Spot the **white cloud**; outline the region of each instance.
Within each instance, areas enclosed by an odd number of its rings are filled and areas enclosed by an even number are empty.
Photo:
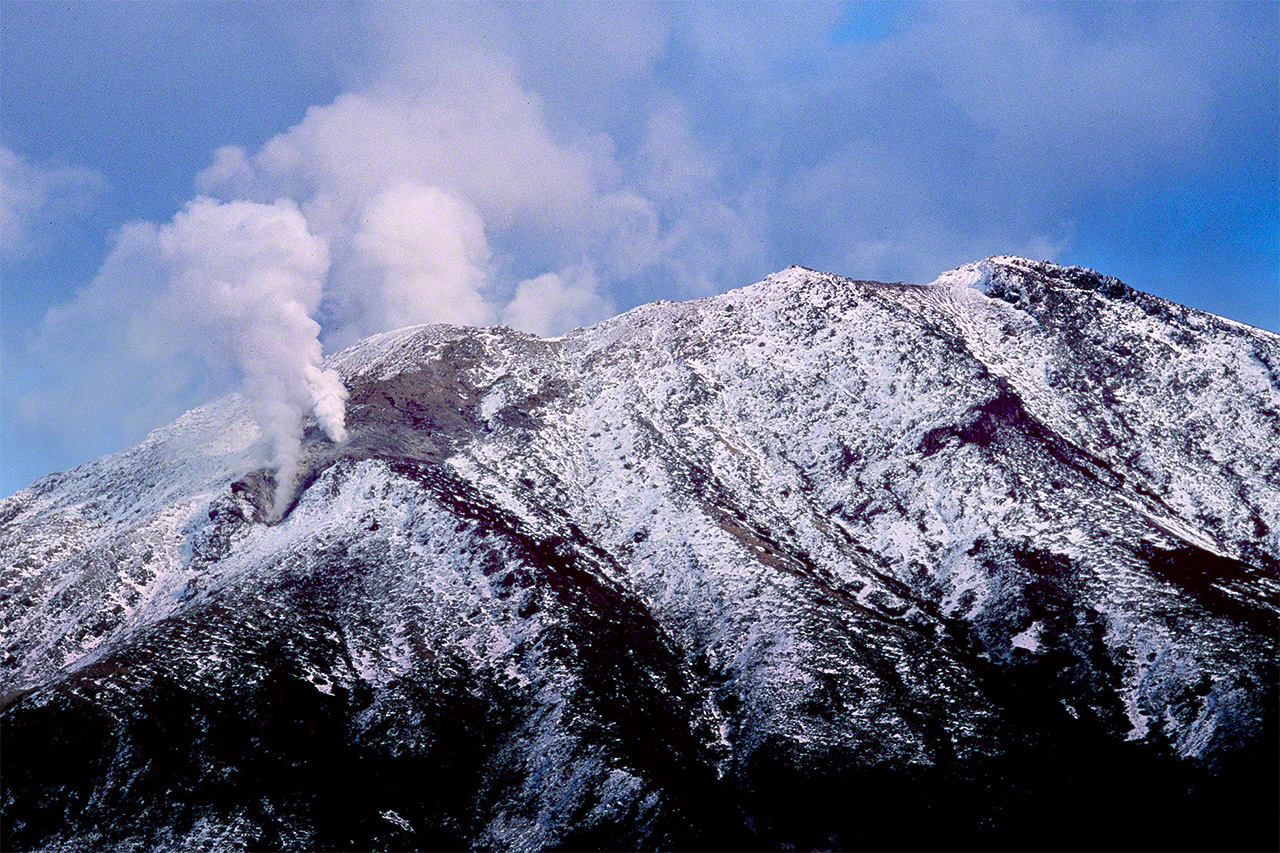
[[[614,304],[597,293],[598,282],[593,272],[588,267],[578,266],[555,273],[547,273],[519,284],[515,296],[502,312],[502,323],[544,337],[562,334],[571,329],[604,319],[616,313]]]
[[[621,278],[626,279],[640,275],[660,261],[663,253],[662,228],[657,207],[646,197],[632,190],[620,190],[603,197],[595,205],[594,216],[597,243],[592,248],[599,261]]]
[[[487,323],[500,314],[504,296],[541,271],[567,269],[589,257],[602,295],[625,288],[638,301],[658,295],[702,295],[727,282],[731,272],[762,263],[762,224],[741,198],[727,197],[719,183],[721,164],[698,143],[687,112],[671,99],[657,99],[632,150],[621,154],[605,134],[549,126],[543,97],[519,82],[526,73],[516,62],[466,44],[452,54],[426,48],[399,62],[379,81],[309,111],[301,123],[270,140],[256,153],[224,147],[197,180],[198,187],[226,198],[295,198],[314,232],[328,239],[334,260],[322,315],[328,340],[338,343],[413,322]],[[651,33],[652,43],[628,59],[623,75],[637,75],[650,67],[664,37],[641,15],[634,26]],[[520,311],[529,310],[527,292]]]
[[[1041,234],[1035,235],[1014,252],[1026,257],[1040,260],[1055,261],[1071,247],[1073,241],[1072,224],[1068,222],[1061,225],[1057,234]]]
[[[341,95],[331,104],[310,109],[300,124],[275,137],[251,156],[234,149],[221,149],[212,165],[198,176],[198,185],[207,192],[263,200],[282,196],[297,199],[315,228],[328,236],[350,228],[370,198],[409,181],[437,187],[474,205],[486,222],[503,229],[516,221],[548,231],[578,225],[593,195],[594,148],[557,142],[542,116],[539,98],[518,84],[512,71],[503,61],[479,55],[452,59],[430,80],[412,88],[385,83],[365,91]]]
[[[641,179],[645,190],[657,200],[685,199],[705,195],[708,190],[716,185],[721,167],[697,141],[690,127],[691,120],[688,110],[669,100],[649,115],[639,153]]]
[[[492,322],[495,311],[482,294],[488,281],[491,252],[485,236],[483,219],[469,202],[438,188],[410,182],[381,193],[370,202],[351,241],[355,256],[369,274],[368,286],[345,301],[357,307],[348,321],[360,337],[383,330],[430,322],[482,325]],[[363,283],[356,277],[340,283],[348,289]]]
[[[93,281],[71,300],[47,311],[35,342],[34,353],[47,377],[41,389],[24,395],[17,404],[25,420],[38,430],[66,444],[100,454],[140,437],[143,432],[180,414],[185,408],[228,388],[232,377],[207,373],[195,378],[200,366],[194,358],[166,357],[152,345],[132,342],[131,325],[137,321],[148,340],[158,332],[149,329],[139,316],[168,284],[158,248],[158,227],[151,223],[129,223],[120,230],[108,255]]]
[[[49,222],[59,220],[84,208],[91,197],[102,189],[102,178],[88,169],[69,167],[44,167],[30,163],[13,151],[0,144],[0,257],[18,259],[43,250],[50,236],[44,230]]]
[[[347,396],[336,373],[323,368],[318,324],[312,317],[318,307],[329,262],[325,241],[311,234],[294,203],[282,200],[270,205],[243,201],[224,204],[198,197],[162,227],[138,222],[123,229],[95,281],[69,304],[49,312],[38,345],[53,367],[64,371],[57,391],[25,399],[26,414],[39,420],[62,420],[66,410],[88,412],[95,421],[128,421],[131,413],[141,413],[144,428],[155,425],[157,416],[195,391],[204,394],[236,377],[268,444],[266,462],[277,469],[277,506],[281,506],[293,488],[305,414],[314,413],[325,432],[335,441],[345,440],[343,402]]]
[[[229,199],[238,196],[264,200],[283,195],[297,200],[312,230],[327,239],[334,257],[322,311],[327,339],[336,344],[404,325],[432,322],[484,325],[501,316],[505,295],[520,301],[509,316],[535,317],[534,290],[518,290],[524,278],[541,270],[570,268],[589,252],[599,254],[591,294],[638,275],[668,274],[659,264],[677,245],[657,232],[659,213],[645,196],[616,188],[623,170],[610,141],[598,134],[559,136],[548,126],[540,97],[518,83],[510,62],[485,53],[466,53],[396,74],[309,112],[300,124],[273,138],[254,154],[234,147],[219,150],[196,184]],[[540,328],[553,317],[596,316],[609,297],[597,296],[592,309],[568,307],[583,290],[583,276],[574,273],[562,290],[544,291],[550,303],[537,322]]]
[[[168,285],[144,316],[149,321],[144,331],[135,325],[135,333],[164,335],[148,340],[152,350],[193,351],[211,364],[231,359],[243,374],[245,396],[271,446],[271,462],[277,469],[281,496],[290,491],[301,441],[303,414],[316,413],[325,432],[335,441],[345,440],[342,401],[347,396],[335,372],[323,369],[319,325],[312,317],[319,306],[329,259],[326,242],[310,233],[294,203],[280,200],[271,205],[240,201],[225,204],[199,197],[158,232],[159,250],[168,270]]]
[[[634,0],[624,3],[549,2],[488,4],[482,7],[463,4],[379,3],[368,7],[383,61],[374,78],[406,88],[417,88],[438,78],[440,66],[463,54],[501,57],[515,70],[523,88],[537,93],[550,125],[567,138],[616,133],[643,119],[646,93],[651,85],[657,64],[666,55],[671,35],[668,9],[657,3]]]
[[[697,138],[689,110],[671,98],[663,98],[647,117],[631,169],[636,188],[620,191],[602,199],[598,233],[602,239],[593,253],[624,277],[641,277],[632,287],[645,299],[701,296],[747,280],[749,276],[766,272],[767,239],[764,213],[757,191],[730,187],[723,178],[728,165]]]

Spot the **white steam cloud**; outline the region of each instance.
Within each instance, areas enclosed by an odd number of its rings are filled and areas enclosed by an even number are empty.
[[[230,358],[243,374],[244,395],[269,445],[269,463],[277,470],[275,504],[278,511],[292,494],[301,449],[304,415],[314,413],[323,431],[335,442],[345,441],[344,404],[346,393],[336,372],[323,368],[319,324],[311,317],[319,307],[329,260],[326,242],[310,233],[305,220],[293,202],[278,201],[270,205],[241,201],[225,203],[198,197],[156,234],[161,259],[168,272],[168,286],[151,308],[152,329],[169,331],[167,338],[154,340],[163,348],[189,349],[211,363]]]
[[[592,270],[582,266],[567,269],[558,273],[548,273],[520,283],[512,300],[502,311],[502,323],[542,336],[550,336],[614,313],[614,305],[597,293],[598,282]]]
[[[277,507],[287,504],[297,477],[305,416],[312,413],[332,440],[343,441],[345,391],[334,372],[323,370],[321,343],[332,349],[389,329],[434,322],[476,326],[500,322],[546,337],[603,319],[617,310],[612,294],[624,287],[634,302],[660,295],[704,295],[729,266],[751,267],[765,242],[749,206],[724,203],[718,161],[698,147],[685,112],[660,106],[636,152],[622,155],[608,134],[552,126],[546,104],[511,60],[479,50],[452,51],[420,66],[408,61],[365,88],[308,110],[304,119],[252,152],[232,145],[218,150],[195,184],[203,193],[166,224],[136,223],[124,227],[94,282],[69,303],[50,312],[40,335],[43,353],[68,367],[57,393],[27,394],[22,404],[30,419],[64,427],[69,403],[88,424],[121,423],[117,445],[238,382],[268,444],[268,462],[278,471]],[[659,41],[634,58],[637,73],[656,58]]]
[[[344,345],[376,332],[429,321],[476,325],[500,321],[537,334],[554,334],[607,317],[616,308],[608,294],[624,287],[643,300],[659,295],[705,295],[732,269],[759,266],[763,223],[746,204],[725,204],[719,162],[699,146],[686,111],[658,104],[633,157],[624,158],[607,134],[568,133],[550,124],[543,98],[525,86],[523,72],[508,60],[481,52],[464,50],[429,60],[407,60],[375,85],[309,110],[302,121],[252,152],[233,146],[220,149],[196,181],[204,191],[221,198],[295,198],[313,232],[327,239],[333,258],[322,311],[326,343]]]
[[[356,321],[362,336],[389,329],[429,322],[481,325],[491,322],[493,313],[482,292],[486,284],[491,254],[484,232],[484,222],[472,204],[439,188],[409,181],[376,196],[366,209],[352,243],[357,258],[372,274],[375,286],[364,291],[366,301]]]
[[[277,486],[273,505],[278,512],[291,498],[298,472],[305,416],[312,414],[331,441],[345,442],[345,389],[336,371],[324,368],[317,315],[330,265],[327,241],[311,232],[299,208],[289,199],[266,204],[248,201],[221,202],[203,196],[190,202],[168,224],[133,223],[123,228],[95,280],[73,301],[48,313],[37,345],[47,365],[65,378],[57,392],[23,398],[25,411],[34,421],[58,411],[83,413],[89,423],[67,433],[66,440],[91,441],[82,428],[99,424],[103,411],[115,413],[123,438],[137,428],[150,428],[238,383],[265,442],[265,463],[275,469]]]

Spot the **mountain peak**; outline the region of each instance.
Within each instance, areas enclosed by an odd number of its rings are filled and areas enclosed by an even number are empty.
[[[1060,265],[1044,260],[1036,260],[1010,255],[997,255],[944,272],[931,284],[935,286],[960,286],[973,288],[993,298],[999,298],[1022,307],[1043,299],[1047,290],[1095,291],[1111,298],[1130,298],[1137,292],[1118,279],[1085,267]]]
[[[980,848],[1042,846],[1051,819],[1061,846],[1095,847],[1109,822],[1108,847],[1275,848],[1276,620],[1280,602],[1280,337],[1147,297],[1095,272],[1000,255],[945,273],[934,286],[868,283],[793,266],[753,286],[693,302],[649,305],[551,341],[504,328],[414,327],[371,338],[331,358],[349,392],[342,445],[308,423],[290,507],[274,507],[258,429],[239,397],[198,409],[139,445],[0,500],[0,704],[5,742],[0,848],[10,849],[317,849]]]

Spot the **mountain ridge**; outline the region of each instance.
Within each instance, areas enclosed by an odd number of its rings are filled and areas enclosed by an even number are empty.
[[[1124,795],[1160,810],[1245,796],[1258,810],[1231,838],[1270,840],[1275,772],[1249,759],[1274,739],[1280,539],[1280,337],[1158,300],[1095,272],[997,256],[925,285],[869,283],[793,266],[750,287],[688,303],[657,303],[551,340],[500,328],[415,327],[370,338],[328,359],[350,391],[344,445],[307,428],[294,504],[271,521],[272,472],[253,466],[257,428],[235,397],[192,411],[134,448],[38,483],[0,504],[5,652],[0,672],[6,745],[22,732],[82,732],[80,770],[46,778],[30,759],[5,774],[5,847],[202,847],[423,848],[728,846],[932,846],[1026,845],[1041,820],[1090,809],[1120,833],[1088,846],[1196,845],[1224,827],[1183,814],[1156,831],[1125,820]],[[342,815],[328,815],[342,774],[367,780],[370,792]],[[450,786],[410,781],[434,765],[455,767],[466,781]],[[875,805],[868,818],[846,813],[853,795]],[[271,721],[287,718],[313,734],[301,740]],[[320,771],[314,783],[289,770],[294,760]],[[183,734],[156,736],[157,719]],[[138,799],[165,788],[160,806]],[[1083,826],[1063,839],[1089,842]]]

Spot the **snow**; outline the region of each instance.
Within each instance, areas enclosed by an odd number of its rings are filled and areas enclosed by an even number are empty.
[[[942,273],[930,286],[942,288],[971,288],[985,295],[990,284],[994,265],[992,258],[967,265]]]
[[[1253,702],[1238,668],[1261,647],[1246,627],[1210,613],[1146,565],[1139,548],[1193,546],[1233,559],[1280,558],[1280,389],[1268,364],[1280,364],[1280,337],[1121,290],[1097,275],[1000,256],[945,273],[929,286],[880,285],[792,267],[750,287],[694,302],[653,304],[551,340],[502,329],[420,326],[372,337],[330,359],[352,393],[452,358],[458,377],[456,422],[433,453],[373,444],[375,410],[349,412],[350,442],[338,449],[315,437],[303,451],[314,478],[281,524],[261,524],[232,486],[263,465],[261,434],[237,396],[189,412],[136,447],[42,481],[0,503],[0,577],[5,645],[0,694],[67,676],[214,601],[265,626],[293,623],[277,593],[338,567],[350,570],[328,606],[341,632],[308,640],[342,654],[308,663],[303,676],[323,695],[360,682],[383,691],[398,679],[433,673],[444,648],[493,683],[516,686],[536,710],[518,744],[529,787],[515,794],[536,815],[597,792],[602,816],[651,797],[643,781],[572,740],[560,723],[582,676],[548,650],[544,636],[566,618],[533,587],[503,580],[527,562],[502,524],[535,541],[559,540],[602,586],[643,607],[679,654],[710,660],[720,695],[743,705],[730,714],[708,699],[708,728],[723,775],[773,735],[800,745],[855,744],[886,761],[931,763],[929,733],[895,708],[917,706],[949,734],[959,755],[989,750],[1001,723],[944,640],[949,619],[966,624],[990,661],[1025,660],[1064,646],[1044,616],[1017,610],[1032,583],[1015,556],[1019,547],[1072,568],[1072,606],[1102,626],[1133,740],[1161,731],[1184,756],[1210,755]],[[559,827],[509,813],[484,829],[477,846],[553,847]],[[235,651],[215,625],[203,639],[200,678],[217,680]],[[1207,675],[1213,687],[1191,716],[1171,712],[1181,692]],[[824,688],[835,692],[831,720],[804,712]],[[381,817],[405,830],[401,816],[388,808]],[[240,506],[246,520],[211,510]]]
[[[1042,628],[1042,623],[1037,621],[1032,623],[1027,629],[1015,635],[1011,639],[1011,643],[1013,647],[1023,649],[1033,653],[1040,651],[1040,632]]]

